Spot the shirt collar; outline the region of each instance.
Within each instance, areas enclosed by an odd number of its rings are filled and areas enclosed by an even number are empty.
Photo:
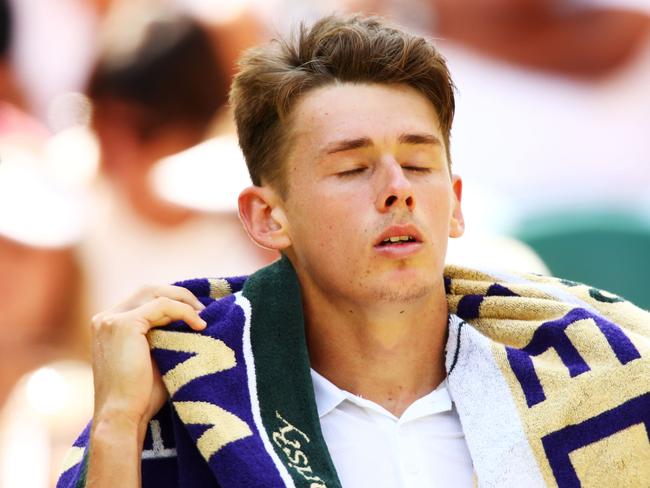
[[[342,390],[311,368],[311,375],[314,388],[316,404],[319,418],[322,418],[333,410],[342,402],[346,399],[346,395]]]
[[[311,374],[315,395],[316,404],[319,418],[323,417],[340,405],[346,399],[355,403],[365,402],[366,400],[340,389],[335,385],[317,372],[312,367]],[[416,401],[413,405],[418,404],[418,411],[423,405],[424,408],[439,412],[452,409],[452,400],[445,379],[435,390],[424,397]],[[462,322],[462,320],[456,315],[450,313],[448,317],[448,324]]]
[[[347,400],[361,407],[379,411],[386,415],[393,416],[380,406],[370,401],[352,394],[339,388],[314,370],[311,368],[311,375],[314,388],[316,404],[319,418],[322,418],[338,407],[343,401]],[[413,403],[404,413],[400,421],[404,422],[410,419],[452,410],[452,402],[445,379],[436,389]]]

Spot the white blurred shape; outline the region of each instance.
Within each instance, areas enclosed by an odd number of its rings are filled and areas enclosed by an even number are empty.
[[[13,424],[8,426],[2,434],[4,443],[12,447],[3,451],[3,455],[0,459],[0,485],[4,488],[39,488],[48,486],[48,472],[47,468],[50,452],[47,436],[39,423],[20,422],[20,426]]]
[[[80,196],[73,193],[55,182],[48,176],[34,156],[16,147],[0,147],[0,235],[30,246],[59,248],[69,246],[79,241],[85,226],[85,217]]]
[[[449,240],[445,262],[484,269],[507,269],[549,274],[549,270],[540,257],[527,244],[506,235],[513,223],[521,218],[519,206],[508,196],[494,189],[484,186],[473,180],[464,180],[463,185],[462,206],[465,223],[465,233],[461,238]]]
[[[87,364],[72,360],[53,362],[27,374],[19,380],[8,396],[7,400],[0,412],[0,488],[44,488],[53,486],[67,451],[92,414],[93,404],[93,385],[91,368]]]
[[[633,61],[618,73],[597,82],[582,82],[521,69],[481,57],[446,42],[441,46],[459,90],[452,139],[452,155],[454,166],[465,182],[476,181],[488,189],[505,195],[516,205],[518,214],[534,211],[569,206],[612,205],[637,207],[650,189],[650,140],[647,135],[650,118],[650,96],[647,88],[650,81],[650,41]]]
[[[100,153],[97,139],[87,127],[77,125],[64,130],[49,139],[45,147],[45,161],[47,169],[51,175],[56,181],[69,188],[82,188],[91,183],[97,174],[99,169]]]
[[[231,22],[240,16],[248,7],[251,2],[248,0],[179,0],[178,2],[190,12],[200,18],[215,24]]]
[[[32,373],[27,382],[27,396],[31,409],[39,413],[48,415],[55,414],[64,409],[69,398],[70,394],[68,386],[61,373],[52,368],[47,367],[43,367]]]
[[[88,126],[90,122],[92,110],[92,104],[87,96],[79,92],[66,92],[56,96],[48,105],[48,111],[47,115],[49,127],[55,132],[78,126]]]
[[[153,186],[158,193],[171,202],[197,210],[213,212],[229,212],[237,209],[238,194],[247,186],[251,185],[243,155],[235,138],[230,136],[221,136],[209,140],[180,153],[160,160],[152,170],[151,177]]]
[[[650,13],[650,0],[575,0],[576,4],[592,7],[604,7],[625,9],[641,11],[642,12]]]

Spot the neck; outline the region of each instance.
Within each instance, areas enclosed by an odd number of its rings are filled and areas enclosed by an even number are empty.
[[[339,387],[379,404],[399,418],[411,403],[435,389],[445,379],[444,350],[447,334],[447,306],[442,279],[435,292],[416,302],[382,304],[370,307],[340,300],[334,301],[315,290],[303,289],[303,300],[305,309],[307,341],[312,367]]]

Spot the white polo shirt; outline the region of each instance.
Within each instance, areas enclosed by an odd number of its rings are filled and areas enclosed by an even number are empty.
[[[417,400],[398,418],[376,403],[342,390],[316,372],[311,370],[318,413],[324,438],[343,487],[348,488],[380,487],[391,488],[461,488],[473,486],[473,467],[458,415],[449,394],[445,380],[432,392]]]

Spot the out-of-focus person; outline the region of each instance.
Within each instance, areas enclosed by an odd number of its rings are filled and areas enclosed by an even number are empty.
[[[43,246],[14,240],[0,235],[0,325],[2,336],[0,340],[0,361],[2,365],[0,376],[0,405],[4,400],[9,390],[23,373],[47,360],[69,355],[76,357],[83,356],[88,345],[79,338],[82,331],[77,327],[81,293],[81,273],[74,249],[68,246],[58,247]],[[8,211],[5,206],[3,213]]]
[[[17,142],[16,133],[10,132],[0,137],[0,488],[14,488],[26,486],[37,488],[51,486],[63,460],[64,448],[74,437],[74,433],[82,426],[80,419],[92,411],[92,381],[87,363],[89,352],[89,331],[85,301],[83,273],[77,253],[77,245],[83,232],[83,215],[75,197],[50,177],[42,164],[40,147],[35,146],[36,136],[29,140],[29,146]],[[20,140],[27,140],[26,133]]]
[[[215,46],[222,58],[234,68],[234,61],[241,50],[257,39],[262,30],[248,0],[227,1],[213,0],[141,0],[134,2],[127,0],[58,0],[54,2],[44,2],[40,0],[2,0],[11,6],[14,31],[11,55],[16,77],[24,92],[24,108],[56,132],[68,126],[70,115],[76,108],[68,95],[83,91],[100,50],[101,39],[99,35],[112,20],[122,18],[121,11],[134,5],[143,10],[156,11],[163,7],[179,12],[186,12],[195,17],[200,18],[209,30]]]
[[[462,166],[468,181],[477,181],[517,203],[513,219],[569,207],[583,209],[614,209],[650,215],[650,142],[647,137],[650,115],[650,9],[635,9],[616,0],[592,2],[565,2],[539,1],[521,2],[528,5],[525,16],[507,1],[502,2],[497,19],[483,18],[485,43],[454,34],[440,23],[441,35],[449,39],[443,48],[461,87],[454,137],[457,163]],[[501,24],[513,25],[498,34]],[[504,13],[509,6],[513,11],[509,16]],[[519,17],[525,19],[516,27]]]
[[[247,239],[232,201],[225,207],[190,203],[200,186],[208,198],[246,185],[246,180],[240,184],[241,176],[228,174],[228,168],[237,167],[228,159],[241,158],[234,138],[224,138],[215,144],[208,143],[198,149],[204,170],[187,162],[195,171],[183,171],[185,198],[170,198],[156,182],[156,170],[163,159],[193,147],[211,136],[215,120],[222,112],[228,92],[231,68],[216,52],[211,32],[196,20],[167,9],[145,9],[134,7],[119,11],[107,20],[102,50],[91,76],[87,91],[93,105],[92,126],[98,139],[101,156],[101,178],[96,187],[93,223],[83,248],[89,271],[92,310],[99,310],[121,299],[142,283],[167,281],[196,274],[226,275],[236,270],[252,271],[275,258],[274,254],[257,247]],[[191,151],[183,161],[196,161],[197,151]],[[171,184],[180,182],[172,177]]]
[[[650,32],[650,18],[647,13],[612,5],[592,5],[584,1],[532,0],[498,0],[494,1],[472,0],[434,0],[436,34],[462,43],[481,53],[520,65],[581,77],[597,77],[606,75],[619,68],[635,56],[643,46]]]
[[[175,225],[191,217],[189,209],[175,206],[161,198],[148,183],[150,168],[160,159],[188,148],[203,140],[218,109],[225,104],[229,81],[212,47],[208,33],[195,20],[173,14],[134,9],[128,21],[125,16],[110,23],[104,39],[103,49],[91,75],[87,91],[93,105],[93,126],[100,144],[103,173],[138,214],[159,225]]]
[[[616,1],[610,5],[593,5],[585,1],[531,0],[499,0],[495,1],[471,0],[434,0],[435,10],[436,35],[460,42],[481,53],[516,64],[563,74],[590,78],[604,76],[618,69],[637,55],[647,41],[650,30],[650,17],[648,13],[618,6]]]
[[[40,133],[28,133],[28,124],[20,124],[12,130],[4,130],[0,135],[0,311],[0,363],[0,404],[16,379],[25,371],[45,361],[64,357],[85,358],[88,352],[87,329],[79,324],[85,316],[83,274],[75,248],[83,236],[85,221],[80,195],[75,194],[49,171],[46,162],[48,141],[40,137]]]

